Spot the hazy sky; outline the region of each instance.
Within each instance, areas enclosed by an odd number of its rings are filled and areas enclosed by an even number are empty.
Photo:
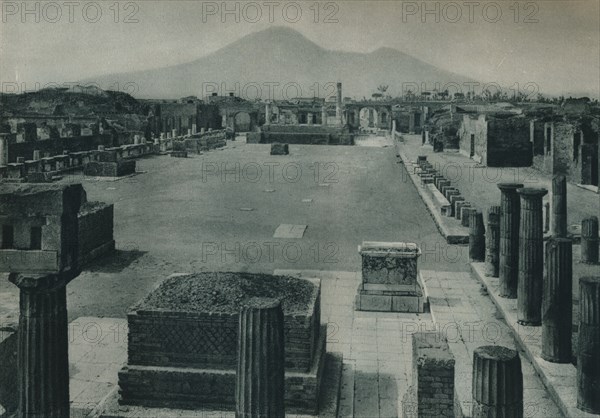
[[[439,67],[483,81],[493,81],[505,86],[534,82],[542,92],[598,96],[600,88],[600,0],[515,2],[511,1],[349,1],[327,2],[304,1],[294,2],[279,1],[237,2],[165,1],[117,2],[110,1],[28,2],[26,12],[22,2],[2,1],[2,19],[0,23],[0,78],[4,91],[11,91],[14,82],[25,83],[29,90],[37,83],[68,83],[96,75],[160,67],[191,61],[216,50],[247,34],[275,25],[292,27],[324,48],[361,52],[369,52],[381,47],[395,48]],[[233,12],[224,15],[225,7]]]

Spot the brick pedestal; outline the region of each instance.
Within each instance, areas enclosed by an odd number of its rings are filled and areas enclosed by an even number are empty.
[[[547,194],[547,190],[539,188],[524,188],[518,190],[521,200],[521,210],[519,234],[519,254],[518,295],[518,322],[523,325],[541,326],[541,315],[543,272],[543,221],[542,198]]]
[[[500,237],[499,280],[499,296],[507,298],[517,298],[518,270],[518,259],[519,255],[518,242],[520,215],[520,200],[516,189],[523,188],[523,184],[511,183],[502,183],[497,185],[501,192]]]
[[[577,403],[578,408],[589,413],[600,414],[600,398],[599,394],[600,380],[600,276],[580,278],[580,312],[577,365],[577,386],[578,390]]]
[[[455,359],[443,334],[432,332],[419,332],[412,335],[412,349],[413,353],[412,364],[412,385],[408,389],[402,403],[403,418],[454,417],[454,391]]]
[[[415,243],[389,242],[363,242],[359,249],[362,259],[362,282],[359,287],[355,302],[355,310],[370,311],[407,312],[424,312],[426,308],[426,301],[418,275],[417,260],[421,252]]]
[[[236,378],[236,418],[281,418],[285,417],[284,400],[284,326],[283,313],[280,300],[266,298],[253,298],[242,307],[239,318],[238,349],[238,362]]]
[[[569,363],[572,359],[572,243],[571,239],[554,237],[546,243],[545,278],[543,284],[542,313],[542,358],[550,362]]]
[[[472,391],[473,397],[472,418],[522,418],[524,413],[523,402],[523,379],[520,358],[518,352],[501,346],[482,346],[474,350],[473,361]]]

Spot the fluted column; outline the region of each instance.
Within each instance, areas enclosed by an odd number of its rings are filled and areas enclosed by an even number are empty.
[[[562,175],[557,175],[553,177],[552,186],[552,206],[551,227],[552,235],[556,237],[567,237],[567,186],[566,177]]]
[[[501,206],[491,206],[488,212],[488,217],[487,228],[485,232],[485,239],[486,237],[485,251],[486,275],[493,277],[498,277],[499,273],[499,253],[500,237],[499,233],[500,227],[500,218]]]
[[[599,393],[600,381],[600,340],[600,276],[580,278],[580,311],[577,364],[577,386],[578,390],[577,407],[584,411],[595,414],[600,414],[600,398]]]
[[[18,352],[18,391],[19,395],[18,408],[18,417],[23,418],[68,418],[70,414],[69,395],[68,330],[66,296],[66,287],[67,281],[58,274],[40,275],[26,275],[11,272],[9,280],[20,288],[20,306]]]
[[[553,237],[546,243],[545,262],[545,278],[543,282],[542,315],[542,358],[548,361],[562,363],[571,362],[572,358],[572,245],[571,239]]]
[[[469,228],[469,256],[472,261],[481,262],[485,260],[485,233],[483,215],[481,211],[477,210],[470,213]]]
[[[518,322],[523,325],[537,326],[541,324],[541,315],[543,272],[543,215],[542,202],[543,196],[547,194],[547,190],[540,188],[522,188],[517,191],[521,197],[521,210],[519,234],[518,292],[517,313]]]
[[[483,346],[474,349],[473,360],[472,393],[473,400],[472,413],[472,418],[523,418],[523,380],[520,357],[517,351],[500,346]]]
[[[581,243],[581,260],[583,263],[594,264],[599,262],[599,249],[598,226],[598,219],[595,215],[582,220]]]
[[[239,320],[238,353],[238,360],[236,390],[236,418],[281,418],[285,417],[284,400],[284,339],[283,328],[284,324],[282,307],[279,300],[267,298],[253,298],[242,307]]]
[[[518,261],[519,251],[518,247],[519,239],[518,239],[520,219],[520,200],[516,190],[522,188],[524,184],[512,183],[501,183],[497,185],[501,192],[500,236],[499,280],[499,296],[507,298],[517,298],[518,269]]]

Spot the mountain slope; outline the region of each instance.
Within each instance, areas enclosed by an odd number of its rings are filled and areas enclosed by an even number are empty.
[[[342,81],[344,96],[369,97],[380,83],[390,85],[389,94],[398,94],[404,83],[427,83],[424,90],[432,90],[437,82],[441,86],[449,82],[461,83],[473,80],[438,68],[392,48],[382,48],[367,54],[325,50],[296,31],[281,27],[276,27],[251,34],[213,53],[188,63],[163,68],[96,77],[84,81],[99,83],[100,87],[115,85],[121,86],[129,82],[135,82],[139,89],[134,95],[141,98],[175,98],[191,95],[202,96],[217,87],[219,93],[225,95],[228,91],[235,90],[236,95],[251,99],[259,95],[264,99],[271,98],[278,100],[298,96],[311,97],[315,95],[324,96],[333,93],[333,82]],[[268,97],[271,90],[273,97]]]

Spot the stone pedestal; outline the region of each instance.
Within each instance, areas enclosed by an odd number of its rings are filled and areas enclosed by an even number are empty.
[[[412,334],[412,384],[408,389],[402,402],[403,418],[454,417],[454,398],[455,360],[450,349],[446,338],[442,333],[430,332],[420,332]]]
[[[68,418],[70,414],[69,391],[68,333],[66,294],[66,285],[70,278],[68,274],[26,275],[11,273],[9,280],[20,288],[20,305],[18,355],[18,387],[15,392],[19,393],[18,410],[18,417],[37,418]]]
[[[545,264],[545,277],[543,285],[542,312],[542,358],[548,361],[562,363],[569,363],[572,359],[572,243],[571,239],[554,237],[546,243]]]
[[[523,380],[520,357],[517,351],[500,346],[482,346],[474,350],[473,361],[472,393],[473,397],[472,418],[486,418],[490,417],[501,418],[522,418],[524,414],[523,401]]]
[[[566,237],[567,233],[567,186],[566,177],[562,175],[557,175],[553,177],[552,186],[552,206],[551,227],[552,235],[556,237]]]
[[[518,295],[518,322],[523,325],[537,326],[541,324],[541,315],[543,272],[543,220],[542,199],[547,193],[547,189],[537,188],[522,188],[517,191],[521,197],[521,210],[519,234],[519,254]]]
[[[600,384],[600,333],[600,276],[580,278],[580,312],[577,365],[577,386],[578,390],[577,407],[583,411],[595,414],[600,414],[600,398],[598,389]]]
[[[599,260],[599,249],[598,226],[598,219],[595,215],[582,220],[581,243],[581,262],[591,264],[597,264]]]
[[[426,298],[423,294],[417,267],[417,259],[422,253],[415,243],[391,242],[363,242],[359,249],[362,259],[362,282],[359,287],[355,302],[355,309],[365,311],[410,312],[425,312],[427,305]]]
[[[469,256],[472,261],[479,262],[483,262],[485,259],[485,233],[483,215],[481,211],[474,211],[470,213],[469,228]]]
[[[289,155],[289,144],[273,143],[272,142],[271,147],[270,155]]]
[[[236,378],[236,418],[281,418],[285,417],[284,400],[284,327],[283,313],[280,300],[266,298],[252,298],[241,308],[239,320],[238,349],[238,362]]]
[[[501,206],[491,206],[488,212],[488,217],[487,228],[485,234],[486,239],[485,256],[486,275],[493,277],[499,277],[499,257],[500,235],[499,236],[500,228],[500,218]]]
[[[520,200],[516,189],[523,188],[523,184],[511,183],[501,183],[497,185],[501,192],[500,237],[499,278],[499,296],[507,298],[517,298],[518,271],[518,260],[519,254],[518,243],[520,216]]]

